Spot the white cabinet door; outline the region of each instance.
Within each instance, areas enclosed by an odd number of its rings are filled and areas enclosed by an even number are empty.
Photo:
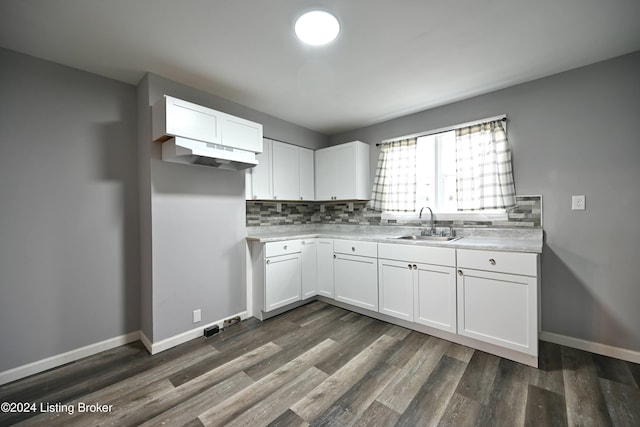
[[[439,266],[427,264],[414,264],[418,268],[414,270],[415,278],[414,299],[415,318],[415,322],[428,326],[454,333],[457,331],[456,324],[457,313],[456,310],[456,273],[455,268]]]
[[[369,148],[368,144],[358,141],[351,142],[318,150],[315,153],[316,200],[345,200],[368,199],[370,190],[369,181]]]
[[[250,192],[251,196],[248,198],[255,200],[273,199],[272,176],[272,141],[265,138],[263,141],[263,152],[255,156],[258,161],[258,165],[248,171],[250,175],[251,188]]]
[[[300,196],[300,184],[298,160],[298,147],[293,145],[287,144],[277,141],[273,141],[272,146],[272,171],[273,193],[273,198],[279,200],[298,200]]]
[[[356,169],[356,147],[352,144],[346,144],[336,147],[333,153],[334,172],[333,195],[338,199],[356,199],[356,182],[357,178]]]
[[[300,192],[300,200],[315,200],[314,179],[314,154],[313,150],[301,147],[298,147],[299,182]]]
[[[335,254],[334,265],[335,295],[335,300],[364,308],[374,311],[378,311],[378,286],[377,275],[378,273],[377,258],[373,258],[340,254]]]
[[[379,259],[378,262],[379,273],[378,277],[379,283],[379,312],[402,319],[409,321],[414,321],[414,279],[415,273],[410,263],[403,262],[384,259]]]
[[[537,295],[537,278],[533,277],[498,273],[468,269],[460,269],[457,278],[458,302],[458,333],[475,339],[497,345],[531,355],[537,355],[538,346],[537,331],[538,322]]]
[[[334,189],[334,175],[333,152],[326,149],[324,150],[317,150],[315,153],[315,194],[316,200],[331,200],[334,195],[333,193]]]
[[[318,289],[317,247],[317,243],[316,239],[306,239],[302,241],[301,252],[301,275],[302,299],[310,298],[318,294]]]
[[[222,136],[221,140],[224,145],[229,145],[242,150],[257,152],[262,151],[263,133],[263,125],[234,116],[222,113],[221,116]]]
[[[165,135],[178,136],[213,143],[221,143],[222,127],[222,114],[214,110],[172,97],[166,96],[156,104],[153,113],[154,141]]]
[[[333,247],[333,240],[329,239],[316,239],[317,247],[317,282],[318,295],[330,298],[334,298],[334,270]]]
[[[269,257],[265,261],[265,298],[264,311],[267,312],[294,302],[301,300],[301,273],[300,252],[291,254]]]

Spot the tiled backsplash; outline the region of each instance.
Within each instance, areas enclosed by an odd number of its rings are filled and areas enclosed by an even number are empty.
[[[381,212],[369,209],[366,202],[290,202],[248,201],[246,205],[246,226],[263,226],[313,224],[343,224],[366,225],[400,225],[423,226],[428,224],[428,219],[416,220],[382,219]],[[439,227],[499,227],[542,228],[542,203],[541,196],[516,196],[517,206],[508,212],[508,219],[504,221],[483,221],[451,220],[439,221],[436,217],[435,225]]]

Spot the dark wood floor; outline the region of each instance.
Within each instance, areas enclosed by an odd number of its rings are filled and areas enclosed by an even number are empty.
[[[0,413],[0,425],[127,425],[304,426],[308,425],[359,426],[522,426],[640,426],[640,365],[625,362],[541,341],[541,369],[536,369],[318,302],[314,302],[265,322],[251,319],[230,327],[211,339],[198,339],[150,357],[139,342],[124,346],[0,387],[0,402],[28,402],[37,404],[36,414]],[[107,404],[107,413],[81,413],[82,405]]]

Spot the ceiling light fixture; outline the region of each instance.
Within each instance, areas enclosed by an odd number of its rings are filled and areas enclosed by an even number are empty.
[[[306,13],[299,17],[295,24],[295,33],[300,40],[307,44],[317,46],[325,45],[336,39],[340,31],[340,24],[335,16],[327,12],[318,10],[314,10]]]

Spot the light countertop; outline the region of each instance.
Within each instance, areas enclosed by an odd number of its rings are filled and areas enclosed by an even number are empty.
[[[382,243],[446,247],[458,249],[471,249],[536,253],[541,253],[543,244],[543,229],[496,229],[482,228],[475,229],[465,228],[455,228],[457,239],[450,241],[418,241],[395,239],[395,237],[411,234],[420,234],[421,229],[416,227],[382,226],[334,225],[323,224],[310,226],[306,225],[258,227],[248,227],[247,240],[264,243],[288,240],[320,238],[368,241]]]

